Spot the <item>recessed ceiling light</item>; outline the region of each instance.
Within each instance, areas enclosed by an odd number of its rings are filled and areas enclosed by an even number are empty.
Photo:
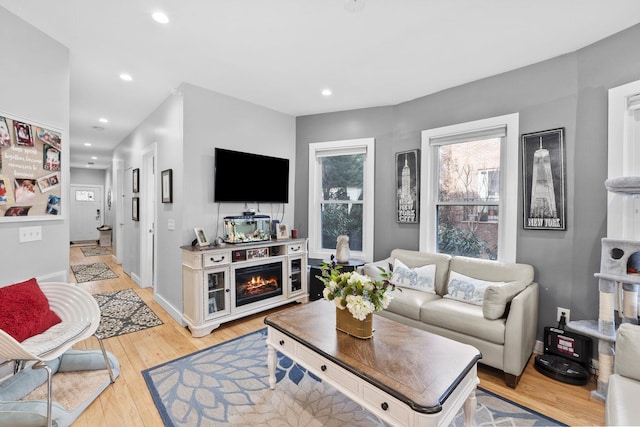
[[[91,143],[87,142],[86,143],[85,141],[84,146],[88,146],[86,147],[93,145]]]
[[[99,159],[95,156],[92,156],[91,158],[92,160],[96,160]]]
[[[327,97],[331,95],[332,95],[332,91],[330,89],[326,88],[324,89],[323,89],[321,93],[322,93],[323,96]]]
[[[99,118],[99,122],[104,123],[108,123],[108,119],[104,118]]]
[[[152,14],[152,18],[157,22],[161,24],[166,24],[170,21],[168,17],[165,13],[161,11],[157,11]]]
[[[119,77],[124,81],[131,81],[133,80],[131,75],[126,73],[121,73]]]

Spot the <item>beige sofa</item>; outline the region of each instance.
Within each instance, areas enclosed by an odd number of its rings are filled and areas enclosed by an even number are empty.
[[[605,408],[606,426],[640,426],[640,410],[638,410],[638,395],[640,391],[640,326],[626,323],[620,326],[617,333],[615,351],[614,373],[609,375],[608,382],[607,398]]]
[[[535,346],[538,320],[538,284],[533,281],[534,271],[531,265],[514,263],[510,264],[464,257],[429,253],[400,249],[394,249],[388,259],[366,264],[359,269],[361,273],[380,279],[380,266],[386,270],[398,260],[402,268],[394,270],[394,275],[398,275],[403,271],[419,272],[432,267],[418,268],[435,264],[434,290],[414,286],[408,287],[401,277],[395,277],[394,282],[403,284],[393,292],[393,299],[388,308],[376,314],[474,346],[482,352],[480,363],[503,370],[507,386],[515,388]],[[466,300],[454,299],[460,295],[448,291],[449,280],[460,276],[492,282],[473,289],[477,297],[484,295],[483,301],[474,300],[472,304]],[[460,283],[451,282],[451,289],[460,289]],[[486,291],[477,291],[486,285]]]

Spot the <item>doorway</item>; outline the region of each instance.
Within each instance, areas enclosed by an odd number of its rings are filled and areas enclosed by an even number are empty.
[[[141,186],[142,194],[147,196],[141,199],[142,206],[141,213],[141,225],[140,229],[141,253],[140,259],[141,287],[147,287],[152,286],[155,293],[156,247],[156,202],[157,198],[156,194],[157,190],[156,181],[156,157],[157,144],[154,143],[149,146],[148,150],[143,153],[142,164],[142,179]]]
[[[92,241],[97,243],[99,239],[99,232],[97,228],[102,225],[104,212],[103,199],[103,186],[81,185],[70,185],[70,242],[85,242]]]

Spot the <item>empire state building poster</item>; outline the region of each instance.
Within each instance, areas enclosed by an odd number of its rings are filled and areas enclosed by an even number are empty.
[[[397,193],[397,223],[418,223],[418,207],[419,203],[418,196],[418,156],[419,150],[411,150],[411,151],[396,153]]]

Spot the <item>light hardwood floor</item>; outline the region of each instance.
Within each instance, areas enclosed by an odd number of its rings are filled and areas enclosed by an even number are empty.
[[[153,291],[149,288],[141,289],[123,272],[121,266],[115,263],[111,255],[85,257],[79,247],[71,247],[70,265],[98,262],[105,262],[118,274],[119,278],[100,281],[77,284],[93,294],[129,288],[133,288],[161,319],[165,324],[148,329],[104,340],[106,348],[117,357],[121,366],[121,372],[115,383],[108,387],[76,421],[72,427],[127,426],[159,426],[163,425],[141,374],[142,370],[265,327],[263,321],[267,312],[224,324],[209,335],[202,338],[193,338],[188,329],[179,325],[153,299]],[[507,388],[499,371],[479,365],[480,386],[529,408],[572,426],[604,425],[604,403],[590,399],[590,391],[595,388],[595,380],[584,386],[568,385],[543,376],[534,369],[532,357],[516,389]],[[97,341],[93,338],[81,342],[76,348],[97,348]],[[285,309],[285,306],[269,312]],[[175,287],[180,287],[182,283],[176,283]],[[71,272],[71,282],[75,280]]]

